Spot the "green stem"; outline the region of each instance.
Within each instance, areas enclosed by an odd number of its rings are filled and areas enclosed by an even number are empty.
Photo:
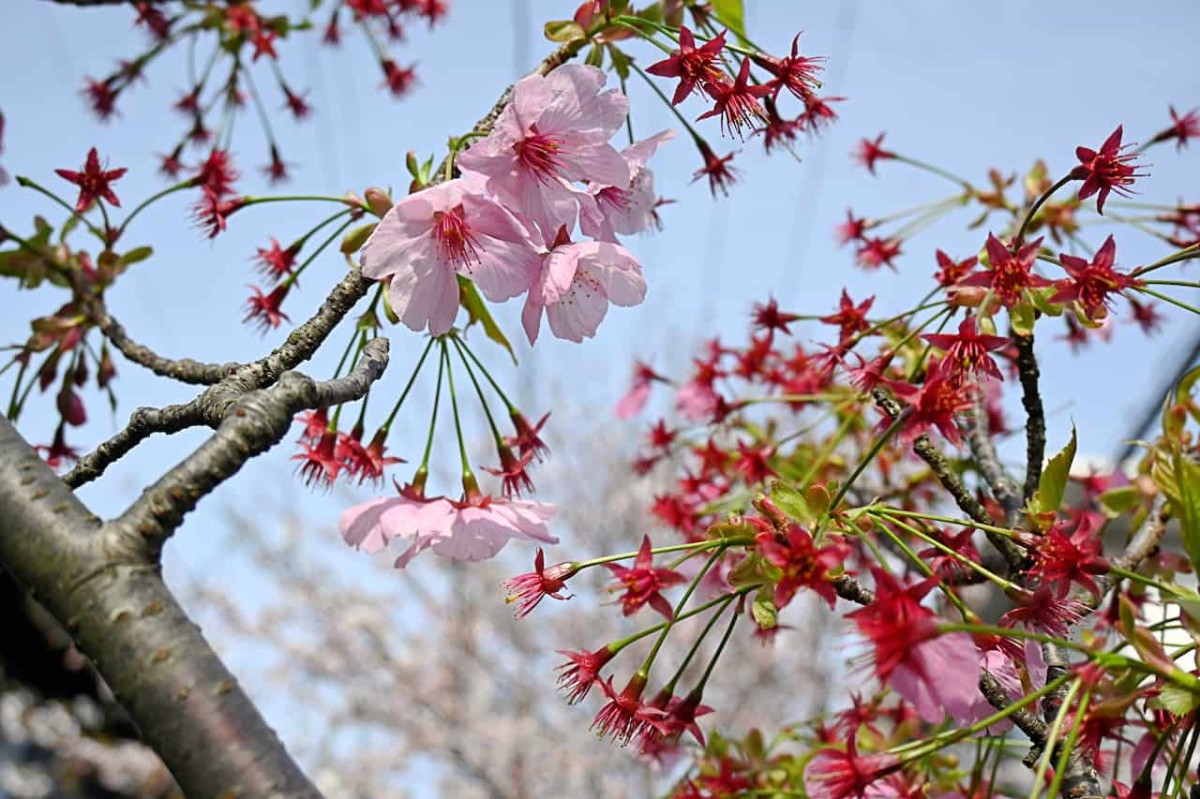
[[[851,474],[841,486],[829,506],[831,512],[835,511],[838,505],[854,482],[900,428],[907,417],[902,412],[889,426],[882,435],[878,437],[863,459],[859,462]]]
[[[953,173],[923,161],[918,160],[901,154],[894,154],[893,160],[901,162],[951,181],[961,186],[968,191],[973,191],[973,187],[968,181]]]
[[[1035,214],[1041,207],[1055,192],[1076,179],[1069,173],[1054,184],[1033,203],[1022,222],[1014,239],[1012,248],[1014,252],[1020,248],[1024,241],[1024,235]]]
[[[1188,260],[1192,258],[1200,257],[1200,243],[1195,243],[1151,264],[1133,271],[1133,276],[1140,276],[1180,261]]]
[[[671,617],[666,620],[666,624],[652,646],[638,671],[643,677],[648,677],[651,666],[674,625],[675,621],[704,577],[724,552],[724,547],[718,547],[712,553],[704,565],[697,573],[690,582],[674,609]]]
[[[1194,314],[1200,315],[1200,310],[1195,307],[1174,298],[1168,295],[1143,287],[1134,287],[1136,291],[1156,298]]]
[[[437,380],[428,436],[421,464],[418,468],[418,473],[427,472],[428,463],[430,458],[433,443],[442,386],[445,367],[445,359],[440,357],[438,369]]]
[[[873,516],[881,516],[896,525],[935,548],[962,563],[1004,590],[1013,590],[1019,588],[1019,586],[996,574],[969,558],[964,556],[926,533],[915,527],[879,511],[867,511]]]
[[[194,186],[193,181],[190,179],[162,190],[152,195],[133,209],[117,229],[115,238],[119,239],[132,221],[136,217],[146,208],[155,202],[173,193]]]
[[[80,213],[71,205],[54,193],[29,178],[22,176],[15,176],[16,183],[22,187],[32,189],[44,195],[68,211],[71,215],[68,220],[78,217],[93,234],[97,236],[106,247],[108,243],[103,231]],[[97,203],[102,202],[96,199]]]
[[[414,385],[429,352],[432,347],[435,340],[431,337],[428,342],[421,355],[400,396],[386,420],[382,426],[382,430],[386,434],[400,409]]]
[[[466,449],[457,400],[452,368],[449,363],[449,354],[444,337],[440,341],[442,362],[446,367],[446,373],[459,452],[462,471],[465,479],[473,476]]]

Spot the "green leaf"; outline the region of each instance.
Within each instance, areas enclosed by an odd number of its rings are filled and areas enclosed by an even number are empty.
[[[613,67],[615,72],[622,81],[628,80],[630,73],[630,69],[631,59],[613,44],[608,44],[608,50]]]
[[[790,517],[803,525],[810,526],[816,521],[816,515],[812,510],[806,497],[795,487],[780,480],[773,480],[769,486],[771,500]]]
[[[1022,300],[1009,309],[1009,318],[1013,332],[1019,335],[1028,336],[1033,332],[1035,320],[1035,308],[1029,301]]]
[[[1159,707],[1177,716],[1185,716],[1200,706],[1200,696],[1179,686],[1168,684],[1162,687],[1157,697],[1153,698],[1149,704],[1154,707]]]
[[[584,61],[586,65],[598,68],[603,68],[604,55],[604,51],[599,45],[593,44],[589,49]]]
[[[126,267],[130,266],[150,258],[153,254],[153,249],[149,246],[141,246],[133,249],[124,254],[121,259]]]
[[[1111,518],[1116,518],[1128,514],[1138,505],[1140,498],[1140,492],[1134,486],[1124,486],[1107,491],[1099,496],[1099,502],[1103,511]]]
[[[481,324],[487,337],[507,350],[514,363],[518,363],[515,352],[510,342],[496,323],[474,283],[460,275],[458,279],[460,290],[460,303],[469,314],[468,328],[477,322]]]
[[[743,45],[748,44],[745,37],[744,12],[743,0],[713,0],[712,7],[720,23],[729,28]]]
[[[563,43],[585,38],[586,34],[583,28],[577,23],[572,20],[553,20],[544,24],[544,35],[549,41]]]
[[[777,624],[777,610],[773,600],[774,590],[772,586],[764,585],[757,593],[751,607],[752,616],[761,629],[766,630],[774,628]]]
[[[1200,465],[1177,451],[1174,455],[1174,470],[1176,483],[1178,490],[1177,496],[1169,498],[1173,508],[1173,515],[1179,520],[1183,547],[1194,566],[1200,567]]]
[[[1043,469],[1038,487],[1031,501],[1035,513],[1052,513],[1057,511],[1061,506],[1072,462],[1076,453],[1077,443],[1076,431],[1073,425],[1071,438],[1067,445],[1048,462]]]

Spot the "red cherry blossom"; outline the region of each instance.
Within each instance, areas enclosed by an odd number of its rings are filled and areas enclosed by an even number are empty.
[[[876,269],[885,265],[894,270],[897,268],[892,261],[901,254],[901,242],[896,239],[881,237],[862,238],[856,252],[856,263],[865,269]]]
[[[1073,583],[1077,583],[1098,597],[1101,593],[1094,577],[1108,572],[1109,566],[1102,553],[1103,546],[1096,516],[1089,513],[1080,515],[1071,532],[1066,532],[1072,521],[1059,521],[1043,536],[1037,539],[1032,550],[1034,564],[1028,571],[1041,584],[1050,586],[1058,598],[1065,597]]]
[[[703,177],[707,177],[712,195],[716,196],[718,189],[724,196],[728,196],[728,187],[737,181],[739,173],[728,165],[736,154],[732,153],[722,157],[717,157],[707,143],[702,140],[696,140],[704,161],[704,166],[693,174],[693,183]]]
[[[874,140],[864,138],[858,143],[853,154],[854,160],[861,165],[867,168],[872,175],[876,174],[875,165],[878,160],[894,159],[896,154],[882,147],[882,142],[886,134],[881,132]]]
[[[290,321],[287,315],[282,312],[281,306],[291,287],[289,283],[283,283],[268,294],[264,294],[262,290],[256,286],[251,287],[253,293],[247,301],[247,311],[242,323],[252,323],[263,333],[270,329],[277,328],[285,320]]]
[[[1172,121],[1172,125],[1155,136],[1151,141],[1155,142],[1176,139],[1177,150],[1181,150],[1193,138],[1200,138],[1200,109],[1194,109],[1182,115],[1177,112],[1174,106],[1170,106],[1169,111]]]
[[[676,78],[680,80],[672,99],[672,104],[677,105],[689,96],[698,84],[705,88],[723,79],[723,75],[719,67],[718,58],[725,45],[725,32],[720,33],[700,47],[696,48],[694,34],[685,26],[680,26],[680,47],[672,53],[670,57],[649,66],[646,71],[659,77]]]
[[[279,242],[271,236],[269,248],[258,248],[255,258],[258,270],[263,276],[272,281],[276,282],[291,274],[299,248],[294,244],[286,249],[281,249]]]
[[[906,402],[908,406],[901,430],[901,440],[910,441],[936,427],[950,444],[959,445],[962,439],[955,422],[957,415],[973,407],[974,386],[957,378],[953,369],[943,359],[929,363],[924,383],[918,387],[905,383],[893,383],[891,387],[894,393]]]
[[[1137,171],[1141,165],[1133,163],[1137,153],[1121,153],[1124,148],[1121,144],[1123,130],[1120,124],[1100,147],[1099,151],[1083,147],[1076,148],[1076,155],[1080,163],[1071,173],[1072,178],[1085,181],[1078,194],[1081,200],[1097,195],[1097,211],[1102,214],[1104,204],[1111,191],[1122,196],[1129,196],[1133,193],[1128,187],[1145,174]]]
[[[515,617],[520,618],[527,616],[546,596],[559,600],[566,600],[570,597],[561,593],[566,585],[566,581],[577,572],[577,564],[565,562],[546,568],[543,548],[539,547],[536,552],[533,572],[524,574],[505,580],[502,584],[507,591],[506,603],[520,602]]]
[[[854,241],[862,241],[867,230],[875,225],[866,218],[856,218],[848,208],[846,221],[835,226],[834,230],[836,240],[841,246]]]
[[[958,334],[925,334],[920,338],[946,352],[943,365],[961,378],[968,375],[981,373],[999,380],[1004,380],[998,367],[988,353],[1005,347],[1010,341],[1007,337],[983,334],[979,334],[976,317],[968,316],[960,324]]]
[[[301,480],[308,486],[318,486],[327,488],[333,485],[343,466],[341,459],[336,456],[337,432],[326,430],[315,442],[301,441],[302,451],[291,459],[301,461],[298,470]]]
[[[986,288],[996,296],[1004,307],[1011,308],[1021,300],[1027,290],[1051,285],[1049,281],[1031,271],[1042,242],[1041,238],[1023,246],[1014,254],[990,233],[985,246],[990,262],[990,269],[980,271],[960,280],[958,285]]]
[[[229,151],[221,148],[213,148],[207,158],[197,168],[197,172],[192,181],[192,185],[205,187],[211,190],[219,197],[234,193],[234,183],[240,175],[234,166]]]
[[[840,541],[818,548],[811,535],[797,524],[791,523],[782,533],[773,530],[760,532],[756,537],[759,550],[766,561],[782,573],[775,585],[774,600],[776,607],[780,609],[789,604],[800,588],[809,588],[828,603],[831,608],[835,605],[837,596],[828,573],[842,564],[851,552],[850,546]]]
[[[956,261],[940,249],[935,252],[939,269],[934,273],[934,278],[941,287],[948,288],[954,286],[978,265],[978,257],[972,256],[960,261]]]
[[[856,334],[869,329],[870,325],[866,317],[875,300],[874,296],[869,297],[856,306],[844,288],[839,303],[839,309],[837,313],[821,317],[819,321],[826,324],[837,325],[839,329],[839,342],[846,342]]]
[[[193,218],[198,224],[207,229],[209,238],[214,238],[226,229],[226,221],[228,216],[245,206],[247,199],[239,197],[223,201],[209,186],[202,186],[203,197],[192,207]]]
[[[127,168],[108,170],[102,169],[97,150],[94,146],[89,150],[84,166],[78,171],[55,169],[56,174],[79,187],[79,194],[75,207],[76,213],[82,213],[97,199],[102,199],[114,206],[120,207],[120,201],[111,188],[111,183],[119,179],[127,172]]]
[[[1076,302],[1090,320],[1100,321],[1106,316],[1111,294],[1120,293],[1143,283],[1127,273],[1115,271],[1113,267],[1115,260],[1115,240],[1110,234],[1090,262],[1082,258],[1063,253],[1059,257],[1060,264],[1070,277],[1057,283],[1058,291],[1050,298],[1051,302]]]
[[[416,76],[414,67],[401,68],[393,59],[383,59],[380,63],[385,79],[382,86],[386,87],[393,96],[398,98],[407,94],[414,87]]]
[[[561,650],[557,652],[566,657],[567,661],[557,667],[558,674],[557,683],[559,688],[567,692],[567,701],[572,704],[579,702],[589,693],[592,686],[599,681],[599,672],[614,656],[615,652],[607,646],[591,652],[578,652]]]
[[[618,600],[622,606],[623,615],[630,616],[647,604],[668,619],[673,617],[672,607],[661,591],[671,586],[685,582],[684,576],[671,569],[653,567],[653,556],[649,537],[645,535],[632,567],[627,567],[616,564],[606,564],[606,568],[612,572],[617,582],[609,591],[625,591]]]
[[[753,85],[749,83],[750,73],[750,58],[742,61],[738,74],[732,83],[722,80],[711,85],[710,92],[715,101],[714,107],[697,118],[702,119],[720,116],[723,131],[730,134],[736,133],[740,137],[744,128],[767,119],[766,113],[759,100],[772,92],[766,85]]]
[[[620,692],[615,689],[611,678],[598,682],[610,701],[597,714],[591,726],[600,737],[611,736],[614,743],[624,746],[636,737],[640,737],[648,727],[661,727],[667,713],[642,701],[646,678],[640,674],[635,674]]]
[[[93,112],[102,121],[107,121],[116,113],[115,104],[120,90],[114,87],[112,78],[101,81],[89,78],[82,92]]]
[[[501,464],[499,469],[484,466],[484,471],[502,479],[502,494],[507,497],[519,497],[523,492],[534,493],[534,484],[527,471],[528,467],[535,456],[534,452],[528,451],[518,457],[506,443],[498,447],[498,453]]]
[[[807,57],[799,55],[798,44],[801,33],[797,33],[793,40],[790,55],[778,58],[765,54],[760,54],[753,56],[755,63],[772,73],[774,77],[767,84],[775,94],[784,88],[801,100],[806,100],[820,84],[816,76],[823,68],[824,57]]]

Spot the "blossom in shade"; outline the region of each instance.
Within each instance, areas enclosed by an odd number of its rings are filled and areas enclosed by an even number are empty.
[[[828,603],[831,608],[835,605],[837,596],[829,575],[831,571],[839,567],[850,554],[850,547],[840,540],[823,547],[817,547],[811,535],[798,525],[791,523],[781,533],[773,530],[760,532],[756,538],[759,550],[765,561],[780,571],[780,576],[775,585],[774,601],[777,608],[781,609],[789,603],[800,588],[809,588]]]
[[[693,174],[693,182],[703,177],[707,177],[712,195],[715,197],[719,189],[724,196],[728,196],[728,187],[737,181],[738,172],[728,165],[736,153],[730,153],[722,157],[718,157],[706,142],[698,139],[697,144],[704,160],[704,166]]]
[[[981,655],[968,633],[940,633],[934,613],[920,602],[936,584],[936,578],[929,578],[904,587],[891,573],[875,568],[876,598],[872,603],[847,615],[872,644],[874,669],[879,680],[888,683],[902,696],[914,705],[922,718],[930,722],[940,722],[948,711],[957,716],[973,705],[979,694],[978,684]]]
[[[467,181],[460,179],[438,184],[401,200],[383,217],[364,245],[361,258],[363,276],[378,280],[390,277],[389,296],[393,308],[404,324],[416,332],[428,328],[435,336],[446,332],[452,327],[459,305],[458,274],[472,279],[487,299],[498,302],[517,296],[529,287],[540,266],[539,257],[526,232],[514,216],[496,202],[475,190]]]
[[[560,600],[566,600],[571,597],[562,593],[568,579],[578,571],[575,563],[559,563],[546,569],[544,551],[540,546],[536,552],[533,572],[524,574],[505,580],[502,584],[507,592],[506,603],[520,602],[515,616],[521,618],[527,615],[547,596]]]
[[[599,681],[599,672],[614,656],[615,652],[607,646],[592,652],[583,651],[579,652],[561,650],[557,652],[566,657],[567,661],[557,667],[558,674],[557,685],[567,693],[567,701],[572,704],[579,702],[589,693],[592,686]]]
[[[97,150],[94,146],[89,150],[84,166],[78,171],[55,169],[56,174],[79,187],[79,194],[75,207],[76,213],[82,213],[97,199],[102,199],[114,206],[120,206],[120,202],[110,186],[127,172],[127,168],[107,170],[101,166]]]
[[[602,240],[617,243],[617,234],[632,235],[648,230],[654,223],[654,210],[659,199],[655,190],[653,173],[646,165],[661,144],[675,137],[674,131],[667,130],[626,147],[620,154],[628,165],[630,180],[626,186],[604,185],[593,182],[577,193],[580,212],[580,227],[584,234]]]
[[[1048,586],[1054,591],[1054,596],[1060,599],[1066,596],[1072,583],[1077,583],[1099,598],[1101,591],[1094,577],[1108,572],[1110,566],[1102,554],[1103,544],[1096,515],[1088,513],[1080,516],[1074,524],[1074,529],[1068,532],[1071,521],[1059,521],[1043,536],[1036,539],[1031,552],[1034,562],[1028,571],[1040,584]]]
[[[1000,380],[1004,378],[995,362],[988,353],[1005,347],[1010,341],[1007,337],[979,333],[976,317],[968,316],[960,324],[958,334],[923,334],[921,338],[936,347],[945,351],[944,367],[960,375],[981,374]]]
[[[1137,171],[1141,165],[1134,163],[1137,153],[1121,153],[1123,128],[1119,125],[1098,150],[1082,147],[1076,148],[1076,155],[1081,164],[1071,171],[1071,178],[1084,180],[1078,195],[1081,200],[1097,195],[1097,211],[1102,214],[1104,202],[1112,191],[1122,196],[1129,196],[1133,193],[1128,187],[1145,174]]]
[[[1031,271],[1042,243],[1042,238],[1021,246],[1015,254],[990,233],[985,246],[991,267],[972,274],[958,282],[959,286],[984,288],[993,293],[1005,308],[1011,308],[1021,300],[1027,290],[1051,285],[1049,281]]]
[[[635,361],[632,381],[629,391],[616,403],[615,414],[618,419],[626,420],[632,418],[642,411],[647,403],[653,382],[658,381],[665,381],[664,377],[655,372],[649,365],[641,361]]]
[[[644,536],[641,546],[631,567],[614,564],[604,564],[615,576],[616,583],[610,590],[624,592],[619,599],[624,616],[632,615],[647,604],[668,619],[673,618],[673,610],[661,591],[674,585],[685,582],[684,576],[671,569],[653,567],[653,555],[649,536]]]
[[[647,67],[646,71],[659,77],[676,78],[680,81],[673,95],[672,104],[677,105],[689,96],[698,84],[706,89],[725,79],[719,64],[719,56],[725,45],[725,32],[720,33],[697,49],[693,32],[685,26],[680,26],[679,47],[668,58]]]
[[[645,299],[646,287],[640,264],[629,250],[618,244],[599,241],[575,243],[561,240],[544,258],[539,274],[529,292],[522,314],[522,323],[530,344],[534,343],[539,335],[543,310],[555,337],[576,342],[594,336],[610,304],[626,307],[638,305]]]
[[[909,406],[905,413],[901,436],[902,441],[910,441],[936,427],[950,444],[959,445],[962,439],[955,422],[955,417],[973,407],[975,386],[960,379],[953,368],[943,359],[929,362],[924,382],[918,387],[907,383],[895,382],[891,384],[892,391]]]
[[[881,132],[874,140],[864,138],[858,143],[853,153],[854,161],[867,168],[870,173],[874,176],[876,161],[881,160],[895,159],[896,154],[882,147],[882,142],[886,134]]]
[[[627,187],[630,183],[630,169],[625,159],[607,142],[628,115],[628,99],[617,90],[602,91],[606,78],[604,72],[592,66],[568,64],[552,71],[548,76],[530,75],[514,84],[511,101],[498,118],[491,133],[459,156],[456,163],[464,174],[476,174],[486,178],[487,191],[508,207],[518,208],[537,223],[546,241],[553,239],[560,227],[573,225],[578,201],[568,182],[585,180],[600,185]]]
[[[856,740],[857,734],[854,730],[846,736],[846,748],[823,748],[809,761],[805,771],[806,794],[812,799],[880,799],[896,795],[891,791],[879,781],[899,767],[897,757],[884,753],[858,755]]]
[[[420,552],[431,548],[437,555],[456,560],[476,561],[493,557],[512,539],[529,540],[552,544],[559,540],[548,532],[546,523],[554,514],[553,506],[534,502],[479,496],[456,501],[443,497],[428,499],[407,487],[399,496],[374,499],[343,511],[339,520],[339,528],[346,543],[371,554],[381,551],[392,539],[411,539],[411,545],[395,561],[396,568],[403,568]]]
[[[773,92],[768,85],[754,85],[749,82],[750,74],[750,59],[746,57],[742,62],[735,80],[731,83],[723,79],[713,85],[710,91],[715,101],[714,107],[700,116],[700,120],[716,116],[720,116],[722,128],[725,132],[741,136],[744,128],[767,119],[767,114],[759,100]]]
[[[50,468],[56,469],[79,460],[79,453],[65,442],[65,425],[60,425],[56,430],[55,435],[50,445],[37,445],[35,448]]]
[[[1069,275],[1068,279],[1056,283],[1058,291],[1050,298],[1051,302],[1076,302],[1089,320],[1100,321],[1106,317],[1111,294],[1120,293],[1143,283],[1127,273],[1118,272],[1113,268],[1115,260],[1115,242],[1113,236],[1109,234],[1091,261],[1064,253],[1059,256],[1060,265]]]

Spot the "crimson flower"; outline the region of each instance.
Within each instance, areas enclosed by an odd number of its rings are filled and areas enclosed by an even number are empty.
[[[759,550],[765,560],[782,573],[775,586],[774,601],[777,608],[781,609],[791,601],[799,589],[805,587],[809,588],[828,603],[831,608],[835,605],[837,596],[828,573],[842,564],[851,551],[849,545],[839,541],[823,547],[817,547],[811,535],[797,524],[791,523],[783,532],[765,531],[758,534],[756,538]]]
[[[785,88],[802,101],[812,96],[812,91],[821,85],[815,75],[823,69],[824,57],[805,57],[799,55],[798,44],[801,34],[797,33],[793,40],[790,55],[780,58],[764,54],[753,55],[755,63],[772,73],[774,78],[767,84],[775,94]]]
[[[1065,598],[1072,582],[1078,583],[1097,597],[1101,593],[1094,577],[1108,572],[1109,565],[1102,554],[1102,540],[1093,514],[1082,514],[1072,532],[1066,532],[1067,521],[1059,521],[1042,537],[1038,539],[1032,551],[1034,562],[1029,571],[1040,583],[1052,587],[1057,598]]]
[[[262,167],[262,171],[273,185],[288,180],[288,165],[282,158],[277,147],[273,144],[270,148],[270,162]]]
[[[788,325],[799,320],[800,315],[780,311],[777,300],[772,296],[766,304],[756,303],[752,309],[753,324],[755,328],[771,331],[778,330],[790,336],[790,331]]]
[[[795,141],[799,134],[804,130],[805,122],[802,118],[786,119],[780,115],[776,104],[772,97],[764,97],[765,114],[765,125],[754,132],[763,134],[765,152],[770,153],[776,145],[782,144],[786,146]]]
[[[998,380],[1004,379],[997,365],[988,353],[1002,348],[1010,342],[1007,337],[983,334],[978,333],[976,317],[968,316],[960,324],[958,334],[925,334],[920,338],[946,352],[944,362],[945,366],[960,377],[969,374],[981,372]]]
[[[836,240],[841,246],[853,241],[859,241],[863,239],[866,231],[874,225],[867,218],[855,218],[851,210],[846,211],[847,220],[835,226],[834,230]]]
[[[864,269],[876,269],[885,265],[894,270],[896,269],[893,260],[901,254],[901,242],[895,239],[880,237],[862,239],[856,251],[856,263]]]
[[[548,412],[533,425],[517,408],[510,408],[510,417],[517,432],[515,436],[506,439],[506,443],[510,446],[517,446],[519,451],[523,455],[530,453],[540,462],[549,452],[549,448],[539,436],[540,432],[548,420],[550,413]]]
[[[636,673],[621,691],[617,692],[613,686],[611,677],[599,682],[609,701],[597,714],[591,726],[601,738],[611,735],[614,742],[623,747],[636,737],[641,737],[649,727],[660,727],[667,713],[642,701],[646,678]]]
[[[696,142],[704,160],[704,166],[693,174],[693,183],[703,177],[707,177],[712,195],[716,196],[718,189],[724,196],[728,196],[728,187],[737,181],[738,172],[728,165],[736,153],[730,153],[722,157],[718,157],[705,141],[698,139]]]
[[[975,387],[960,380],[944,359],[929,363],[924,383],[919,387],[904,383],[892,383],[893,392],[908,404],[901,437],[905,441],[910,441],[934,427],[940,431],[947,441],[956,446],[961,443],[961,436],[955,423],[955,416],[973,407],[973,395]]]
[[[203,197],[192,207],[194,221],[203,227],[207,228],[209,238],[214,238],[226,229],[226,221],[228,216],[245,206],[246,198],[238,197],[223,201],[209,186],[202,186]]]
[[[1032,591],[1021,589],[1008,594],[1017,603],[1017,607],[1003,615],[1000,622],[1002,626],[1014,626],[1019,623],[1023,623],[1034,629],[1055,637],[1066,637],[1073,626],[1077,624],[1088,614],[1089,610],[1083,603],[1068,597],[1056,597],[1048,586],[1043,585]]]
[[[896,154],[883,148],[881,144],[886,134],[881,132],[874,140],[863,138],[856,147],[853,154],[854,160],[861,165],[866,167],[873,176],[875,173],[875,165],[878,160],[894,159]]]
[[[940,286],[947,288],[956,285],[959,281],[973,270],[978,263],[978,257],[972,256],[960,261],[956,261],[940,249],[935,252],[939,270],[934,274],[934,278]]]
[[[1115,271],[1113,267],[1115,259],[1115,240],[1110,234],[1090,262],[1082,258],[1062,253],[1059,257],[1060,264],[1070,277],[1057,283],[1058,291],[1050,298],[1051,302],[1077,302],[1089,319],[1099,321],[1107,315],[1110,294],[1117,293],[1141,285],[1141,281],[1126,273]]]
[[[50,445],[37,445],[35,448],[42,456],[48,466],[53,469],[57,469],[66,464],[77,462],[79,458],[79,454],[74,448],[67,445],[64,434],[64,426],[60,424]]]
[[[281,249],[279,242],[272,236],[270,240],[271,244],[269,248],[258,248],[255,259],[258,263],[258,271],[271,281],[277,281],[287,275],[291,274],[299,248],[295,243],[287,249]]]
[[[252,61],[257,61],[259,57],[265,55],[274,60],[278,60],[278,55],[275,49],[275,41],[279,35],[273,30],[269,28],[260,28],[254,32],[251,40],[254,50]]]
[[[197,168],[197,172],[192,181],[192,185],[206,187],[219,197],[234,193],[234,183],[240,175],[234,166],[229,151],[221,148],[214,148],[210,152],[208,157]]]
[[[724,80],[713,83],[709,90],[715,101],[714,107],[699,117],[700,120],[720,115],[723,132],[742,134],[742,129],[758,120],[767,120],[767,114],[758,99],[771,94],[771,89],[764,85],[753,85],[749,84],[750,70],[750,58],[742,61],[738,74],[732,84]]]
[[[527,468],[535,456],[534,452],[528,451],[518,457],[507,444],[501,443],[498,450],[501,465],[499,469],[484,466],[484,471],[502,479],[502,494],[507,497],[521,496],[522,492],[534,493],[534,485],[528,473]]]
[[[565,587],[566,581],[577,572],[577,564],[566,562],[557,564],[546,569],[543,549],[539,547],[535,553],[534,572],[522,574],[504,581],[502,585],[507,590],[506,603],[520,602],[516,614],[516,618],[522,618],[529,614],[547,595],[558,600],[566,600],[571,597],[560,593]]]
[[[779,473],[770,465],[770,459],[774,454],[774,449],[770,442],[751,447],[740,440],[737,444],[737,455],[733,465],[734,470],[739,473],[748,486],[755,486],[763,483],[770,477],[776,477]]]
[[[869,329],[870,325],[866,317],[875,300],[874,296],[869,297],[856,306],[844,288],[839,303],[839,309],[837,313],[822,317],[818,320],[823,323],[839,326],[839,341],[843,343],[858,333]]]
[[[983,287],[995,294],[1005,308],[1011,308],[1021,300],[1026,290],[1050,285],[1049,281],[1031,271],[1042,242],[1042,238],[1023,246],[1014,254],[990,233],[985,246],[990,262],[990,269],[977,272],[959,281],[958,286]]]
[[[685,26],[680,26],[680,47],[667,58],[647,67],[647,72],[660,77],[680,79],[671,103],[677,105],[689,96],[698,83],[706,88],[724,79],[716,60],[725,46],[725,32],[720,33],[700,47],[696,48],[694,34]]]
[[[115,104],[120,90],[113,88],[112,78],[101,81],[89,78],[82,93],[88,101],[92,111],[101,121],[107,121],[116,113]]]
[[[309,486],[331,487],[342,468],[342,460],[336,455],[337,431],[325,430],[316,441],[301,441],[302,452],[292,457],[291,459],[301,461],[298,470],[302,481]]]
[[[386,467],[398,463],[405,463],[404,459],[386,455],[386,441],[388,430],[384,428],[380,428],[365,448],[362,459],[358,462],[359,483],[369,482],[378,483],[382,478]]]
[[[599,681],[599,672],[612,658],[616,653],[607,646],[592,652],[579,652],[559,650],[558,653],[567,657],[567,661],[557,667],[558,674],[557,683],[559,688],[567,692],[567,700],[571,705],[581,701],[590,691],[592,685]]]
[[[644,536],[641,546],[631,568],[615,564],[605,564],[615,577],[617,584],[611,587],[609,591],[625,590],[619,600],[622,606],[623,615],[630,616],[647,604],[668,619],[674,617],[671,605],[661,593],[662,590],[686,581],[682,575],[672,569],[652,567],[653,557],[649,536]]]
[[[1129,196],[1133,193],[1127,188],[1143,175],[1136,170],[1142,165],[1133,163],[1137,153],[1121,153],[1123,129],[1120,124],[1101,146],[1099,151],[1083,147],[1076,148],[1076,155],[1080,163],[1071,173],[1071,178],[1085,180],[1078,196],[1082,200],[1098,194],[1097,207],[1098,213],[1103,213],[1103,206],[1110,192],[1114,191],[1120,196]]]
[[[264,294],[262,290],[256,286],[251,286],[253,293],[247,301],[247,311],[242,323],[253,322],[260,332],[264,333],[268,330],[279,327],[283,320],[290,321],[289,317],[281,311],[281,306],[291,287],[289,283],[283,283],[268,294]]]
[[[281,85],[285,95],[285,107],[291,111],[294,119],[299,120],[305,119],[311,114],[312,108],[305,96],[292,91],[287,85]]]
[[[846,367],[849,381],[853,387],[862,392],[869,392],[877,386],[887,381],[887,371],[895,355],[894,351],[889,348],[884,350],[876,357],[869,361],[864,360],[858,353],[853,353],[859,360],[859,366],[855,368]]]
[[[120,201],[111,188],[111,183],[120,178],[127,172],[127,168],[105,170],[101,166],[97,150],[93,147],[89,151],[84,166],[78,171],[55,169],[56,174],[79,187],[79,195],[75,207],[76,213],[83,213],[98,197],[117,207],[121,206]]]
[[[827,97],[823,98],[812,95],[805,97],[805,111],[799,116],[807,128],[814,133],[820,132],[822,126],[830,124],[838,119],[837,115],[829,103],[845,101],[846,97]]]
[[[1155,306],[1150,303],[1144,303],[1130,297],[1129,301],[1134,320],[1141,328],[1144,333],[1151,334],[1157,332],[1162,323],[1162,317]]]
[[[1172,125],[1154,137],[1151,142],[1163,141],[1171,139],[1176,139],[1177,150],[1181,150],[1191,138],[1200,138],[1200,109],[1193,109],[1181,116],[1173,106],[1169,106],[1169,111],[1172,121]]]
[[[379,63],[386,79],[382,85],[386,87],[394,97],[401,97],[408,93],[415,83],[415,67],[402,68],[397,65],[395,61],[390,59],[384,59]]]
[[[883,753],[860,756],[857,751],[856,733],[847,736],[845,750],[831,748],[821,749],[809,763],[805,771],[805,779],[808,796],[826,799],[861,799],[878,794],[886,796],[886,791],[879,791],[875,783],[900,767],[896,756]]]

